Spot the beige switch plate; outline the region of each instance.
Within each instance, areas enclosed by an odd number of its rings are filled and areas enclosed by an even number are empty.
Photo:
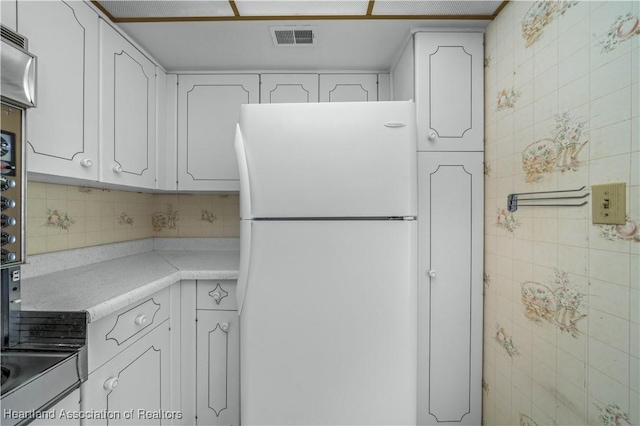
[[[607,183],[606,184],[592,185],[592,224],[626,224],[626,182]]]

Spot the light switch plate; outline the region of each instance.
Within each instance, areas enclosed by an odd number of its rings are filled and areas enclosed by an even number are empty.
[[[626,224],[626,182],[616,182],[606,184],[592,185],[592,224]]]

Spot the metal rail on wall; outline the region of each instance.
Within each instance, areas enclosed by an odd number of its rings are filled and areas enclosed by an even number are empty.
[[[520,196],[525,195],[551,194],[555,193],[578,192],[585,190],[586,186],[584,186],[578,189],[534,192],[509,194],[507,198],[507,207],[509,212],[515,212],[520,207],[535,207],[539,206],[552,207],[578,207],[586,205],[589,202],[586,200],[581,203],[530,203],[522,204],[521,201],[537,201],[541,200],[545,201],[556,200],[575,200],[584,199],[589,196],[588,192],[584,194],[573,196],[546,197],[538,197],[520,198]]]

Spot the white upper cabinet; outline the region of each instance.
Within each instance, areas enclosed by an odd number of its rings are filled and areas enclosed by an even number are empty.
[[[357,102],[378,101],[378,74],[321,74],[319,79],[320,95],[320,102]]]
[[[483,111],[483,33],[438,33],[424,32],[415,34],[415,74],[418,133],[418,150],[423,151],[483,151],[484,116]]]
[[[29,41],[29,50],[38,57],[37,88],[37,108],[29,109],[27,124],[27,156],[28,172],[96,181],[98,177],[98,15],[83,2],[65,2],[56,0],[43,2],[21,1],[18,6],[19,27],[21,32]]]
[[[156,188],[156,66],[144,55],[108,24],[100,19],[100,64],[101,76],[100,89],[101,93],[100,126],[100,153],[101,159],[100,178],[102,182],[147,188]]]
[[[178,80],[178,190],[239,191],[239,180],[234,145],[236,125],[239,119],[240,105],[259,102],[259,76],[255,74],[236,74],[232,75],[179,75]]]
[[[260,99],[260,103],[301,103],[318,102],[318,74],[261,74]]]

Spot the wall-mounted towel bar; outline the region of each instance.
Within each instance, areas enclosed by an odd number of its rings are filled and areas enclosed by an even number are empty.
[[[508,211],[514,212],[520,207],[526,206],[533,207],[539,206],[556,207],[577,207],[586,205],[588,201],[586,200],[583,202],[578,204],[574,203],[540,203],[522,204],[521,201],[558,200],[583,199],[590,195],[588,192],[582,195],[576,196],[543,197],[521,198],[519,196],[526,195],[552,194],[554,193],[579,192],[585,190],[586,186],[583,186],[582,188],[570,190],[544,191],[537,192],[519,193],[509,194],[507,198],[507,203]]]

